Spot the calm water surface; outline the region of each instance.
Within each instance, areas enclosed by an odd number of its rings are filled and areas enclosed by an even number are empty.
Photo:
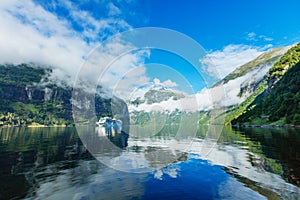
[[[300,199],[300,131],[291,129],[264,129],[260,128],[236,129],[225,127],[218,142],[207,156],[202,156],[200,150],[203,145],[203,139],[200,132],[198,137],[193,138],[188,148],[181,148],[185,141],[178,141],[170,136],[160,136],[145,138],[140,138],[131,136],[127,139],[124,135],[118,134],[108,137],[103,134],[101,128],[87,127],[87,132],[94,146],[99,147],[103,141],[108,141],[118,148],[112,151],[103,147],[100,153],[91,155],[79,138],[75,128],[0,128],[0,199],[145,199]]]

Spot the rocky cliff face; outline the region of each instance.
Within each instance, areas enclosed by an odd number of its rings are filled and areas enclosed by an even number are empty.
[[[74,123],[72,115],[72,109],[80,109],[80,106],[93,106],[87,104],[91,103],[80,98],[80,101],[75,102],[71,100],[73,89],[67,85],[63,86],[59,86],[55,83],[51,82],[48,78],[51,74],[52,70],[47,68],[42,68],[36,65],[28,64],[23,64],[19,65],[0,65],[0,125],[10,125],[25,126],[34,124],[49,125],[68,125]],[[113,114],[111,105],[112,99],[103,98],[98,94],[91,94],[95,99],[95,105],[96,115],[98,118],[102,116],[110,116]],[[120,99],[116,101],[122,108],[126,110],[127,106],[125,102]]]

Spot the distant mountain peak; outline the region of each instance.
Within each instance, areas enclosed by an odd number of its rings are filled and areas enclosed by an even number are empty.
[[[166,101],[170,99],[175,100],[177,100],[186,96],[183,92],[176,90],[170,88],[160,84],[154,84],[149,86],[140,88],[135,91],[135,94],[133,94],[129,103],[130,104],[138,106],[138,105],[143,103],[148,104],[160,103],[164,101]]]

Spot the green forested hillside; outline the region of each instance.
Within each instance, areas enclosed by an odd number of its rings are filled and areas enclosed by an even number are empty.
[[[55,97],[45,101],[45,90],[46,86],[38,86],[41,80],[46,77],[52,71],[49,69],[41,68],[31,64],[23,64],[17,65],[7,64],[0,66],[0,125],[26,126],[29,125],[60,125],[64,124],[67,125],[72,123],[71,105],[69,100],[71,97],[71,91],[68,87],[64,89],[52,84],[47,85],[48,90],[55,91]]]
[[[286,47],[281,47],[270,50],[262,54],[253,60],[243,65],[232,72],[228,75],[222,80],[215,85],[224,84],[230,81],[234,81],[234,80],[243,76],[247,76],[247,80],[241,83],[237,82],[237,84],[241,84],[240,87],[240,92],[238,95],[241,99],[245,94],[247,95],[249,94],[248,98],[240,104],[230,107],[225,114],[225,124],[230,124],[232,120],[233,120],[243,114],[247,109],[256,99],[259,95],[263,93],[267,88],[267,81],[265,80],[266,74],[265,76],[265,71],[269,69],[280,60],[291,47],[290,45]],[[250,74],[255,75],[260,74],[260,78],[251,77]]]
[[[0,65],[0,83],[1,87],[6,86],[23,86],[30,85],[34,83],[38,83],[47,72],[51,72],[51,70],[49,69],[43,69],[38,67],[34,67],[29,64],[11,65],[13,64],[6,64],[4,65]]]
[[[266,90],[267,86],[266,82],[264,81],[262,82],[261,82],[253,93],[244,101],[240,104],[229,109],[228,110],[225,115],[225,124],[229,124],[234,122],[233,121],[247,111],[252,104],[253,106],[254,101],[257,101],[262,93]]]
[[[42,68],[33,64],[22,64],[18,65],[6,64],[4,65],[0,65],[0,126],[17,126],[40,125],[69,125],[73,123],[72,110],[72,105],[70,100],[72,96],[72,88],[65,86],[59,86],[47,80],[52,71],[51,69]],[[95,100],[95,104],[96,112],[99,118],[103,114],[107,115],[111,114],[110,101],[102,98],[96,95]]]
[[[255,98],[251,104],[249,104],[241,116],[238,116],[236,119],[232,120],[232,124],[242,123],[243,124],[253,124],[266,125],[270,124],[279,125],[300,125],[300,43],[289,50],[269,71],[266,77],[265,83],[266,89],[262,92]]]

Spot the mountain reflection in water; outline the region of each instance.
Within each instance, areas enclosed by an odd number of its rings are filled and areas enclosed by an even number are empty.
[[[88,144],[83,145],[74,128],[0,128],[0,199],[22,198],[33,199],[167,199],[274,199],[278,198],[289,199],[296,199],[300,198],[299,182],[299,151],[297,147],[300,143],[300,137],[290,130],[256,129],[250,129],[232,130],[229,126],[225,128],[217,144],[207,157],[201,157],[200,150],[203,144],[203,138],[201,134],[193,140],[188,149],[184,149],[186,140],[179,141],[167,136],[160,136],[145,138],[140,138],[132,136],[126,139],[120,133],[107,138],[99,128],[91,127],[85,127],[87,135],[85,139],[93,140],[93,156],[89,153],[90,149]],[[113,144],[114,149],[102,147],[98,144]]]

